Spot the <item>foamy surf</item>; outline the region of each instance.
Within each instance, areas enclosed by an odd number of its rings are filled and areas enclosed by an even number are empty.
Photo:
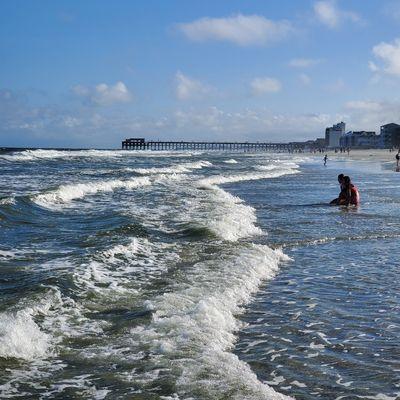
[[[202,219],[206,222],[201,222],[219,237],[225,240],[232,241],[236,241],[243,238],[261,234],[262,232],[260,228],[256,226],[257,217],[254,210],[251,206],[245,205],[241,199],[221,189],[218,185],[237,182],[274,178],[285,175],[298,173],[297,168],[282,168],[261,172],[257,172],[250,174],[224,175],[216,175],[201,179],[196,184],[198,189],[206,189],[205,194],[208,198],[209,209],[207,218]],[[194,207],[195,213],[201,215],[195,202]],[[196,220],[195,215],[192,219]]]
[[[139,187],[146,186],[151,184],[150,180],[146,177],[139,177],[137,178],[132,178],[125,180],[118,179],[116,180],[102,181],[62,185],[56,190],[46,193],[37,195],[33,197],[33,201],[37,204],[44,207],[52,207],[65,204],[77,199],[83,198],[86,196],[95,194],[101,192],[111,192],[114,190],[123,188],[128,190],[135,189]]]
[[[7,250],[0,250],[0,261],[3,257],[3,259],[11,259],[15,257],[16,256],[16,252],[11,251]]]
[[[239,239],[261,234],[262,230],[255,225],[257,220],[254,208],[244,204],[242,200],[217,187],[212,187],[208,194],[209,196],[209,206],[208,217],[204,223],[216,236],[224,240],[231,241],[237,241]]]
[[[134,172],[145,175],[156,174],[177,174],[188,173],[196,169],[200,169],[204,167],[208,167],[212,166],[212,163],[205,161],[197,161],[199,162],[187,163],[177,164],[170,167],[138,168],[128,168],[127,171]]]
[[[43,332],[34,321],[30,312],[25,311],[21,311],[14,314],[10,313],[4,313],[0,315],[0,357],[5,358],[18,358],[26,360],[33,360],[37,357],[42,357],[47,354],[50,344],[49,335]]]
[[[14,205],[15,203],[15,198],[13,197],[8,197],[0,199],[0,205]]]
[[[132,238],[130,242],[124,245],[120,244],[105,250],[97,254],[87,263],[83,263],[76,267],[73,276],[74,283],[79,287],[82,294],[95,293],[106,301],[110,302],[121,296],[130,296],[139,294],[143,286],[157,279],[167,270],[168,264],[177,262],[179,259],[175,245],[159,242],[153,243],[145,238]]]
[[[237,175],[222,175],[212,176],[203,179],[198,182],[199,186],[206,188],[210,186],[215,185],[245,181],[259,180],[264,179],[268,179],[280,177],[286,175],[295,174],[299,172],[297,168],[278,168],[276,169],[268,170],[264,172],[255,172],[250,174],[248,173]]]
[[[59,290],[54,291],[50,290],[39,298],[33,297],[27,301],[21,302],[21,308],[18,307],[13,311],[4,312],[0,314],[0,357],[5,358],[16,358],[28,361],[32,361],[41,358],[50,357],[54,355],[53,348],[56,342],[55,338],[43,324],[39,325],[35,320],[37,318],[51,318],[55,310],[60,308],[62,301]]]
[[[13,162],[44,161],[60,159],[65,159],[88,158],[101,161],[102,159],[128,157],[159,157],[163,158],[172,157],[191,157],[198,153],[192,153],[177,151],[166,152],[152,151],[135,151],[131,150],[127,151],[119,150],[98,150],[94,149],[80,150],[62,150],[40,149],[36,149],[34,150],[29,150],[15,151],[10,154],[4,154],[0,155],[0,159]]]
[[[281,261],[288,259],[281,251],[260,245],[249,245],[239,249],[234,254],[217,261],[202,262],[195,264],[186,277],[187,284],[180,287],[155,299],[151,304],[153,311],[153,320],[150,326],[135,328],[131,330],[134,339],[151,348],[151,353],[157,365],[159,359],[167,358],[180,373],[177,380],[178,395],[185,398],[195,391],[205,398],[225,397],[229,394],[229,398],[272,399],[286,399],[289,398],[276,392],[270,387],[260,382],[247,364],[241,361],[230,351],[235,341],[235,333],[241,326],[235,316],[240,310],[240,306],[247,303],[262,281],[273,278],[277,272]]]

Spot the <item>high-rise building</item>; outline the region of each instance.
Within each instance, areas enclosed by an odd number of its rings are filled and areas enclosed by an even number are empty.
[[[387,148],[400,147],[400,125],[399,125],[395,123],[390,123],[380,127],[379,147],[383,148]]]
[[[349,148],[376,148],[378,144],[379,136],[377,136],[375,132],[371,131],[350,131],[343,135],[340,140],[340,147]]]
[[[342,122],[335,124],[331,127],[327,127],[325,131],[325,142],[327,147],[330,148],[336,148],[340,147],[340,138],[344,135],[345,131],[345,124],[342,120]]]

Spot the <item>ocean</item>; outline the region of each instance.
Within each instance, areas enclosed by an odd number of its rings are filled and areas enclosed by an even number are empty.
[[[321,155],[255,153],[26,150],[0,154],[0,398],[37,399],[359,399],[393,400],[400,398],[400,245],[400,174],[394,173],[393,162],[380,161],[366,154],[356,159],[331,156],[324,168]],[[326,205],[338,194],[337,174],[349,174],[361,192],[361,206],[357,209]]]

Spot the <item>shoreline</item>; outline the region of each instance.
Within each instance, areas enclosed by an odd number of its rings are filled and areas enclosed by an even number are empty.
[[[388,162],[393,161],[394,165],[396,164],[395,154],[396,155],[398,150],[391,151],[391,152],[387,149],[356,149],[350,151],[350,154],[344,153],[329,151],[321,153],[321,158],[323,158],[322,154],[328,154],[328,163],[329,159],[334,160],[343,160],[366,161],[370,160]]]

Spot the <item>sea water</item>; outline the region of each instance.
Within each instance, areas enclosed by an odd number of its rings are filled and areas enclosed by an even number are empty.
[[[330,160],[325,168],[320,157],[304,154],[241,153],[28,150],[0,155],[0,398],[153,399],[395,399],[400,397],[400,294],[399,290],[400,176],[393,171],[391,164],[367,160]],[[358,209],[326,205],[338,192],[337,173],[349,174],[360,189],[362,204]]]

